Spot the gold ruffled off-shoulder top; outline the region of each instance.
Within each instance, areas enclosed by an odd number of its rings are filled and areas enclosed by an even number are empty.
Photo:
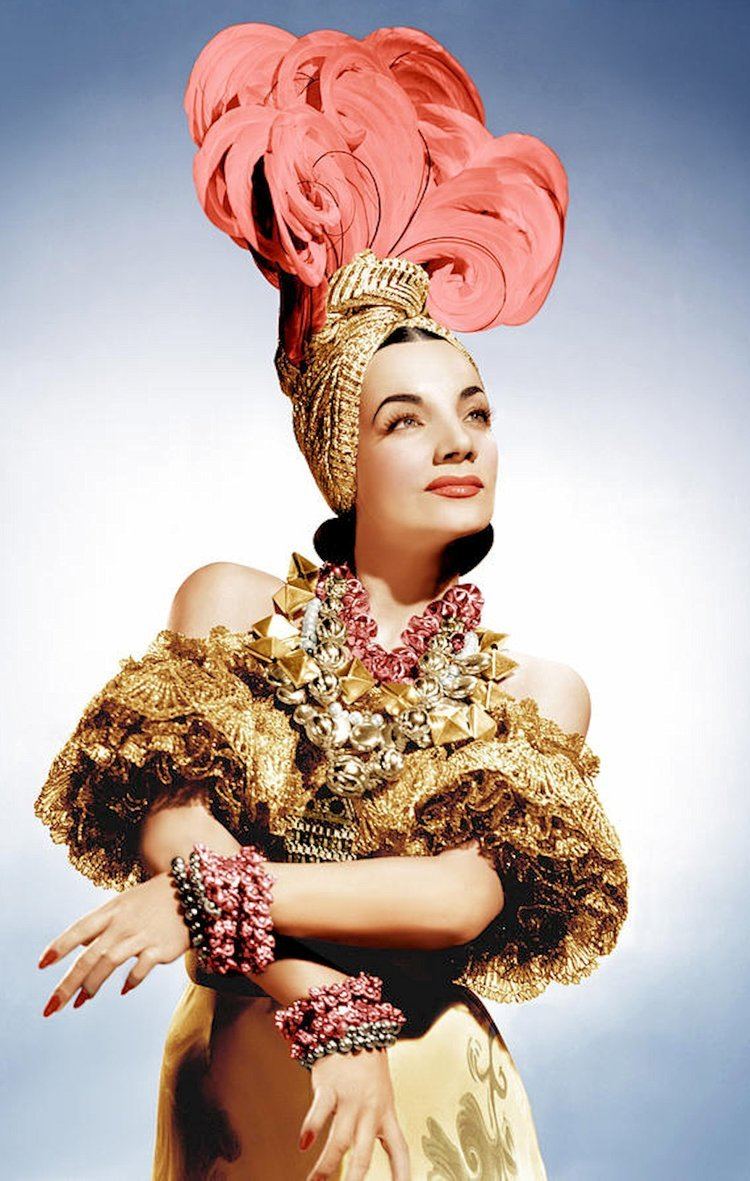
[[[294,720],[281,687],[304,683],[306,656],[300,645],[300,613],[314,592],[318,566],[294,553],[286,582],[274,596],[275,613],[241,634],[216,625],[204,639],[161,629],[141,659],[121,659],[120,670],[90,701],[68,741],[56,756],[34,807],[55,842],[67,845],[70,863],[100,886],[122,890],[148,878],[138,853],[140,825],[149,809],[199,798],[241,843],[259,845],[271,861],[322,861],[388,855],[430,855],[474,839],[501,876],[506,905],[480,936],[456,953],[454,981],[494,1001],[523,1001],[538,995],[550,982],[573,983],[590,974],[614,946],[627,912],[627,875],[618,839],[593,786],[601,763],[580,734],[569,733],[541,713],[533,698],[516,699],[499,686],[516,663],[501,651],[504,634],[476,628],[485,658],[470,697],[440,714],[429,744],[404,750],[399,772],[370,794],[330,792],[326,754]],[[355,659],[344,677],[349,701],[391,717],[408,704],[409,686],[376,682]]]

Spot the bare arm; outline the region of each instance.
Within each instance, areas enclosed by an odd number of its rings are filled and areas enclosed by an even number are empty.
[[[275,928],[281,935],[375,947],[436,949],[467,942],[476,937],[502,909],[503,893],[499,877],[487,860],[471,846],[426,857],[381,857],[350,862],[313,864],[269,863],[269,870],[276,879],[271,910]],[[232,854],[240,847],[233,835],[198,802],[155,811],[144,820],[141,843],[141,857],[151,873],[168,870],[172,857],[180,853],[186,860],[194,842],[200,841],[219,852]]]
[[[503,893],[499,877],[487,860],[472,848],[464,847],[434,856],[392,856],[329,864],[272,864],[270,870],[277,877],[271,913],[278,931],[300,939],[311,938],[370,947],[437,949],[474,940],[503,907]]]

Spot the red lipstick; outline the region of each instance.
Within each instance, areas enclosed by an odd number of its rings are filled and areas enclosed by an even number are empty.
[[[484,487],[483,482],[476,476],[449,476],[445,475],[437,478],[427,485],[425,490],[434,492],[439,495],[459,498],[463,498],[475,495]]]

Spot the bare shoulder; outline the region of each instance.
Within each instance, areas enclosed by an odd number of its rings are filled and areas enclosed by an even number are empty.
[[[518,662],[518,667],[501,683],[501,687],[519,700],[526,697],[532,697],[538,705],[540,714],[555,721],[565,732],[580,734],[585,738],[589,726],[591,714],[591,701],[587,685],[578,672],[570,666],[560,662],[504,649],[511,658]]]
[[[170,630],[189,636],[206,637],[213,626],[223,625],[233,632],[245,632],[259,619],[274,612],[273,595],[283,584],[283,580],[263,570],[237,563],[217,561],[200,567],[187,576],[176,591],[169,614],[167,626]]]

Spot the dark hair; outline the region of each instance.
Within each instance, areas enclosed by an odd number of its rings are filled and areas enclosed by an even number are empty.
[[[313,544],[316,551],[323,560],[336,564],[346,563],[354,570],[354,549],[356,526],[356,511],[352,508],[340,515],[326,520],[318,527],[313,538]],[[442,577],[449,577],[456,573],[463,575],[478,565],[491,550],[494,539],[493,525],[489,524],[477,533],[455,539],[446,546],[443,556]],[[407,325],[398,327],[378,346],[379,350],[390,344],[416,341],[426,339],[444,340],[439,334],[419,326]]]
[[[439,334],[423,327],[410,325],[396,327],[385,339],[378,347],[375,352],[391,344],[417,341],[425,339],[433,339],[442,340],[446,339]]]

